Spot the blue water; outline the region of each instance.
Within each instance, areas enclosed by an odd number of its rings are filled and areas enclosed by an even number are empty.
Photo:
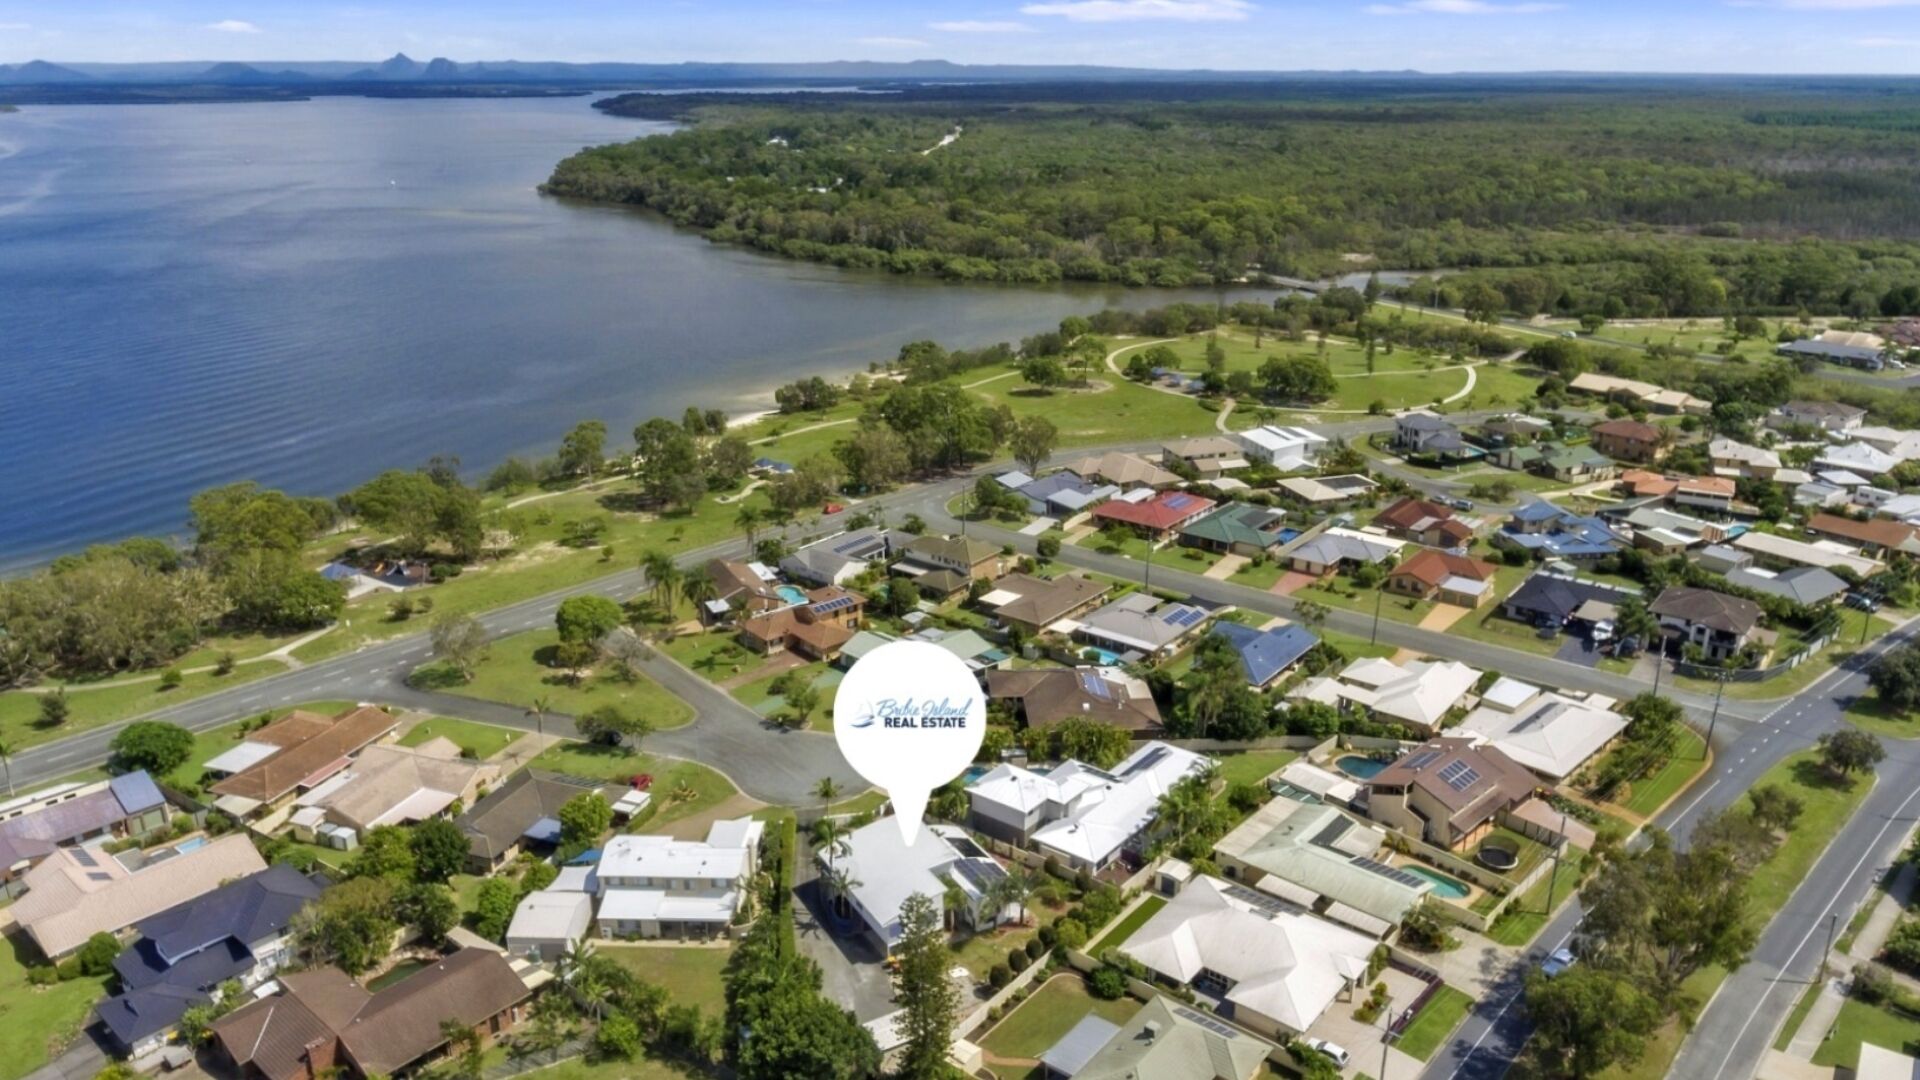
[[[197,849],[205,845],[208,841],[203,837],[195,837],[176,844],[174,849],[178,852],[183,854]]]
[[[1470,887],[1456,879],[1418,865],[1406,864],[1394,868],[1434,882],[1434,894],[1447,899],[1464,899],[1472,893]]]
[[[1347,755],[1338,759],[1337,764],[1342,771],[1357,779],[1365,780],[1370,779],[1386,768],[1387,763],[1358,755]]]
[[[1121,657],[1112,651],[1095,647],[1088,647],[1081,650],[1081,656],[1091,656],[1093,662],[1101,665],[1114,666],[1121,663]]]
[[[423,101],[327,98],[302,103],[141,106],[33,106],[0,116],[0,476],[0,571],[16,569],[85,543],[182,528],[191,492],[247,478],[300,493],[332,496],[389,467],[416,467],[433,454],[457,454],[476,476],[510,453],[547,454],[575,421],[597,416],[621,444],[638,421],[696,404],[738,410],[770,404],[770,388],[799,375],[857,371],[919,337],[959,346],[1016,340],[1077,311],[1219,298],[1216,290],[1023,289],[959,286],[796,263],[714,245],[642,212],[565,204],[534,191],[557,160],[580,148],[668,129],[594,112],[587,98]]]
[[[775,591],[780,597],[793,604],[804,603],[808,598],[805,591],[795,586],[783,584],[777,587]]]

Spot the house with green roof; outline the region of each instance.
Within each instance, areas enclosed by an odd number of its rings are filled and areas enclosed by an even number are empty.
[[[1249,556],[1270,552],[1298,534],[1284,527],[1285,513],[1274,509],[1250,504],[1232,503],[1182,527],[1179,532],[1179,544],[1222,553]]]
[[[1610,458],[1588,444],[1559,449],[1547,454],[1545,458],[1534,466],[1533,471],[1563,482],[1593,482],[1615,479],[1619,473],[1618,465]]]
[[[1286,900],[1373,937],[1382,937],[1396,927],[1434,886],[1426,879],[1395,870],[1378,857],[1386,843],[1386,831],[1323,803],[1298,800],[1283,795],[1277,796],[1216,844],[1216,858],[1224,873],[1242,884]]]
[[[1240,1080],[1249,1080],[1262,1074],[1265,1062],[1276,1046],[1254,1034],[1187,1006],[1157,995],[1128,1020],[1118,1025],[1091,1015],[1042,1055],[1042,1076],[1070,1080]],[[1105,1038],[1096,1048],[1095,1040]]]

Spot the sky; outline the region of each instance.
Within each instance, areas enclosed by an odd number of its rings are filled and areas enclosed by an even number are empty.
[[[1920,74],[1920,0],[1005,0],[965,3],[898,0],[414,0],[403,3],[335,4],[317,0],[0,0],[0,61],[375,60],[403,51],[417,59],[613,61],[784,61],[945,59],[963,63],[1078,64],[1185,69],[1302,70],[1540,71]]]

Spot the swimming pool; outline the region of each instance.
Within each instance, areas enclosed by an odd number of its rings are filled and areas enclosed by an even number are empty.
[[[788,584],[778,585],[775,591],[783,599],[792,604],[798,604],[806,602],[808,597],[805,591],[795,586]]]
[[[1105,666],[1118,666],[1121,662],[1121,657],[1117,654],[1105,649],[1094,647],[1089,647],[1082,650],[1083,657],[1090,657],[1095,663]]]
[[[1434,884],[1434,894],[1443,898],[1456,900],[1463,899],[1470,895],[1472,889],[1461,881],[1418,865],[1408,864],[1395,867],[1395,869],[1426,879]]]
[[[1340,770],[1357,779],[1369,780],[1387,767],[1387,763],[1359,755],[1347,755],[1338,759],[1336,763]]]
[[[175,845],[175,851],[183,854],[197,849],[204,846],[207,842],[206,837],[194,837]]]

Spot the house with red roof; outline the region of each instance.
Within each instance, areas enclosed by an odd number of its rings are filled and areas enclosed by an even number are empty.
[[[1102,504],[1093,511],[1093,518],[1103,525],[1109,522],[1116,522],[1128,526],[1149,540],[1162,541],[1171,538],[1178,530],[1208,513],[1217,505],[1214,500],[1182,491],[1167,491],[1139,501],[1116,499]]]

